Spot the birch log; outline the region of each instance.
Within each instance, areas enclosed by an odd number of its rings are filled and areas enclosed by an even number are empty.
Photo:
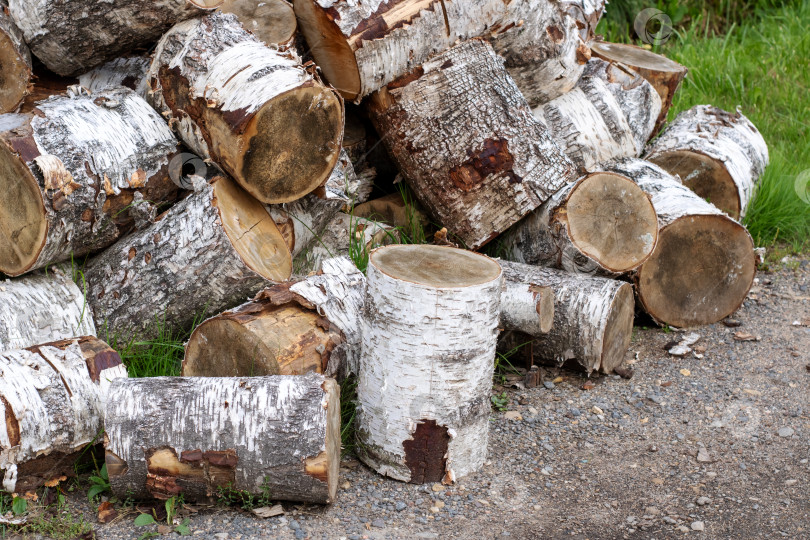
[[[570,162],[558,149],[542,124],[532,117],[531,110],[490,45],[480,40],[470,40],[432,58],[416,71],[394,82],[374,95],[369,104],[372,120],[401,171],[420,199],[437,220],[471,249],[478,249],[540,205],[564,185],[572,169]]]
[[[554,291],[550,287],[531,283],[526,283],[504,279],[501,297],[500,326],[506,331],[518,331],[529,335],[536,336],[548,333],[552,328],[554,317]],[[506,271],[503,272],[506,278]]]
[[[220,5],[223,0],[117,0],[113,3],[96,1],[28,0],[8,0],[10,11],[31,50],[51,71],[64,76],[78,75],[121,55],[154,42],[174,24],[185,19],[196,17]]]
[[[332,88],[322,85],[314,74],[302,66],[296,54],[267,47],[242,27],[233,14],[217,14],[177,24],[159,41],[148,76],[153,105],[167,116],[181,138],[197,155],[214,160],[254,197],[265,203],[280,203],[293,201],[313,191],[327,180],[339,157],[343,128],[343,103]]]
[[[149,99],[148,93],[147,74],[152,60],[146,56],[119,57],[89,71],[78,77],[79,84],[94,94],[124,86],[132,90],[144,99]]]
[[[376,249],[369,257],[367,290],[358,383],[358,457],[378,473],[412,483],[451,482],[480,468],[486,459],[490,405],[489,401],[500,310],[501,270],[496,262],[484,256],[456,248],[422,245],[399,245]]]
[[[684,186],[675,178],[654,164],[639,159],[623,159],[604,164],[602,169],[622,174],[632,179],[650,196],[657,213],[660,228],[658,243],[651,256],[634,274],[637,296],[641,307],[659,323],[682,328],[714,323],[730,315],[741,306],[753,282],[756,266],[753,241],[744,227]]]
[[[637,268],[650,256],[657,241],[658,225],[655,210],[647,195],[631,180],[620,175],[608,173],[591,173],[565,186],[543,205],[510,229],[498,241],[507,259],[528,264],[560,268],[573,272],[606,276],[616,276]]]
[[[662,107],[654,129],[655,134],[665,122],[675,93],[688,72],[687,68],[663,56],[630,44],[621,44],[598,41],[594,41],[590,43],[592,55],[618,66],[636,72],[652,85],[661,98]]]
[[[24,493],[66,476],[75,476],[75,462],[88,444],[94,443],[103,429],[103,417],[107,393],[111,380],[126,377],[126,371],[118,354],[103,342],[91,337],[44,344],[25,349],[0,352],[0,407],[4,412],[5,422],[0,423],[0,470],[3,474],[3,490],[12,493]]]
[[[120,88],[91,96],[81,89],[71,95],[54,97],[38,103],[31,114],[10,114],[0,117],[0,190],[4,195],[0,201],[0,271],[15,276],[73,256],[78,257],[110,245],[122,234],[154,217],[156,205],[176,198],[180,189],[168,177],[169,160],[178,150],[178,143],[163,119],[142,99],[128,89]]]
[[[700,105],[681,113],[650,146],[645,158],[658,165],[671,174],[679,176],[684,184],[696,193],[736,219],[743,217],[769,162],[768,147],[763,137],[751,121],[739,112],[732,113],[707,105]]]
[[[572,362],[588,373],[595,371],[610,373],[621,364],[629,347],[633,329],[634,311],[633,286],[628,283],[599,277],[571,274],[556,270],[536,267],[520,263],[501,261],[505,281],[511,286],[530,286],[551,288],[554,296],[554,317],[550,332],[543,334],[522,331],[532,337],[530,355],[538,362],[560,366]]]
[[[109,334],[125,338],[137,335],[145,339],[156,336],[164,325],[169,330],[179,331],[188,329],[196,317],[204,317],[239,304],[272,282],[289,279],[292,259],[286,242],[264,207],[232,181],[220,176],[210,184],[201,182],[194,193],[173,207],[151,226],[124,238],[89,262],[84,272],[89,288],[88,300],[92,307],[97,327],[107,327]]]
[[[297,375],[315,372],[343,378],[350,373],[355,373],[360,341],[360,320],[365,294],[365,277],[347,257],[324,260],[322,271],[296,283],[278,284],[263,290],[250,302],[206,320],[195,329],[186,345],[182,375],[211,377],[238,376]]]
[[[243,26],[265,44],[283,47],[293,44],[297,26],[295,14],[291,4],[285,0],[224,0],[220,8],[223,13],[231,13],[235,15]]]
[[[560,5],[566,12],[570,16],[576,20],[579,30],[581,39],[588,44],[595,38],[595,31],[604,13],[607,4],[606,0],[563,0]]]
[[[220,489],[245,492],[257,497],[269,492],[273,499],[317,503],[331,503],[336,495],[340,462],[340,388],[333,380],[314,373],[303,376],[228,378],[165,377],[117,381],[111,388],[105,422],[106,463],[112,491],[118,497],[167,499],[181,494],[185,501],[215,500]]]
[[[51,340],[61,340],[76,336],[96,335],[96,330],[90,310],[82,292],[72,280],[58,269],[52,268],[46,273],[37,273],[14,280],[7,280],[0,282],[0,351],[30,347]]]
[[[4,2],[0,2],[0,114],[15,111],[28,93],[32,76],[32,62],[30,52],[24,40],[22,33],[11,18],[8,8]]]

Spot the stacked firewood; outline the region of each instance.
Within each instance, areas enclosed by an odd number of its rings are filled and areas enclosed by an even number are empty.
[[[756,263],[751,237],[740,223],[768,161],[767,146],[744,115],[699,105],[665,125],[673,96],[687,72],[683,66],[641,48],[598,41],[593,32],[606,4],[597,0],[286,0],[0,1],[0,271],[12,278],[0,285],[0,400],[7,420],[0,441],[0,469],[6,491],[28,491],[70,472],[69,460],[103,430],[110,483],[115,494],[141,497],[203,499],[225,487],[297,501],[328,503],[335,498],[340,454],[339,379],[358,377],[358,451],[363,461],[382,474],[410,482],[450,482],[479,468],[486,458],[489,397],[496,347],[523,349],[528,361],[609,374],[620,366],[628,349],[637,308],[661,324],[687,327],[719,321],[739,308],[753,281]],[[128,379],[120,358],[96,333],[124,342],[192,329],[179,378]],[[55,266],[72,261],[79,286]],[[415,245],[424,230],[436,233],[434,245]],[[363,272],[350,259],[368,261]]]

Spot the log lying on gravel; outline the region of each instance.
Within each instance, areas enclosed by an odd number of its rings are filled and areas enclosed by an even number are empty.
[[[553,323],[549,332],[545,334],[512,328],[530,336],[520,343],[531,342],[531,356],[536,362],[560,366],[573,362],[588,373],[595,371],[610,373],[622,363],[632,336],[634,313],[633,287],[628,283],[604,278],[566,273],[561,271],[505,261],[501,261],[505,282],[511,287],[544,287],[553,290],[554,308]]]
[[[243,26],[265,44],[279,46],[289,46],[294,40],[297,27],[295,14],[291,4],[285,0],[224,0],[219,10],[225,13],[231,13],[235,15]]]
[[[134,91],[142,98],[148,99],[147,74],[152,60],[146,56],[132,56],[114,59],[85,73],[78,78],[79,84],[94,94],[123,86]]]
[[[190,327],[195,318],[213,314],[242,302],[272,282],[289,279],[291,271],[291,258],[287,243],[264,207],[232,181],[220,176],[209,184],[202,182],[196,186],[198,190],[173,207],[151,226],[124,238],[89,262],[84,273],[89,287],[88,300],[92,307],[97,327],[123,338],[138,335],[145,339],[156,336],[163,324],[170,330],[184,330]]]
[[[675,93],[688,72],[687,68],[663,56],[630,44],[621,44],[598,41],[594,41],[590,43],[592,55],[614,64],[636,72],[649,82],[655,88],[661,99],[662,106],[654,130],[655,134],[665,122]]]
[[[336,495],[340,461],[340,390],[335,381],[316,374],[302,376],[231,378],[163,377],[117,381],[111,388],[105,422],[106,463],[112,491],[118,497],[167,499],[181,494],[186,502],[216,499],[220,490],[244,492],[257,497],[269,492],[273,499],[317,503],[331,503]]]
[[[215,161],[254,197],[265,203],[280,203],[293,201],[313,191],[327,180],[339,157],[343,128],[343,103],[334,90],[320,83],[314,73],[302,67],[297,55],[268,47],[243,28],[233,14],[216,14],[177,24],[159,41],[149,73],[149,83],[153,105],[167,116],[184,142],[197,154]]]
[[[564,187],[539,208],[510,229],[498,241],[507,259],[534,265],[557,267],[573,272],[606,276],[616,276],[638,268],[651,254],[658,238],[658,224],[655,211],[647,195],[631,180],[621,175],[608,173],[592,173]]]
[[[29,0],[8,0],[11,14],[22,32],[32,52],[52,71],[63,76],[78,75],[121,55],[154,42],[175,23],[197,16],[220,5],[223,0],[115,0],[117,2],[42,0],[33,3]]]
[[[10,493],[25,493],[66,476],[75,476],[75,462],[88,444],[95,442],[103,429],[103,414],[110,381],[128,376],[119,355],[102,341],[91,336],[77,339],[44,344],[29,348],[0,353],[0,408],[4,413],[5,422],[0,423],[0,469],[3,473],[2,489]]]
[[[274,285],[260,292],[254,300],[204,321],[193,332],[186,346],[182,375],[212,377],[235,376],[295,375],[315,372],[343,378],[350,373],[355,373],[360,341],[360,320],[365,294],[365,276],[346,258],[324,260],[322,271],[296,283]]]
[[[503,330],[516,331],[534,336],[545,334],[551,330],[554,318],[554,291],[550,287],[533,283],[526,283],[504,279],[501,302],[500,324]]]
[[[540,205],[564,185],[572,170],[571,164],[552,141],[545,127],[533,118],[530,108],[489,44],[478,39],[468,41],[432,58],[416,71],[392,83],[372,96],[369,106],[375,127],[419,199],[441,224],[473,250],[481,247]]]
[[[0,1],[0,114],[15,111],[28,93],[32,75],[32,62],[30,52],[21,32],[12,19],[4,1]]]
[[[602,169],[630,177],[650,196],[657,213],[660,228],[658,243],[650,258],[635,273],[636,292],[641,307],[659,323],[682,328],[714,323],[730,315],[741,306],[753,282],[756,266],[753,241],[744,227],[684,186],[679,181],[654,164],[639,159],[622,159],[603,164]]]
[[[358,384],[358,457],[381,474],[412,483],[451,482],[480,468],[486,460],[490,404],[489,400],[500,308],[501,270],[496,262],[484,256],[454,248],[423,245],[399,245],[380,248],[371,253],[367,272],[368,280]]]
[[[0,351],[30,347],[51,340],[60,340],[76,336],[95,335],[96,331],[90,310],[82,292],[73,281],[60,270],[52,268],[46,273],[39,273],[13,280],[0,281]]]
[[[743,217],[769,161],[768,147],[761,134],[749,119],[739,112],[731,113],[709,105],[700,105],[681,113],[649,147],[645,159],[658,165],[671,174],[679,176],[684,184],[696,193],[736,219]]]
[[[31,114],[10,114],[0,117],[0,190],[4,195],[0,200],[0,271],[13,276],[63,260],[71,256],[78,257],[107,246],[134,226],[146,223],[154,216],[156,205],[177,198],[179,189],[168,176],[168,162],[178,150],[178,143],[163,119],[142,99],[126,87],[90,96],[80,89],[66,96],[57,96],[38,103]]]

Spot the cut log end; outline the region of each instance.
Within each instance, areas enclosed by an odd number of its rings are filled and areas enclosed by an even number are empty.
[[[630,345],[633,329],[635,302],[633,292],[633,288],[630,284],[626,284],[616,293],[611,306],[604,332],[601,365],[597,367],[602,373],[608,374],[613,372],[615,368],[620,366]]]
[[[28,88],[31,75],[31,68],[18,53],[14,43],[9,36],[0,31],[0,113],[13,112],[23,100],[28,92]]]
[[[565,209],[572,243],[582,252],[610,271],[621,273],[637,267],[649,257],[656,245],[658,225],[655,209],[647,196],[634,182],[623,176],[610,173],[594,173],[579,183],[569,196]]]
[[[21,158],[0,141],[0,193],[4,193],[0,200],[0,271],[11,276],[19,275],[30,269],[35,262],[46,241],[47,227],[45,208],[37,181]]]
[[[470,251],[442,246],[422,245],[393,245],[378,249],[371,253],[369,262],[382,272],[395,279],[437,288],[460,288],[476,286],[496,280],[501,274],[501,269],[498,263],[487,257]]]
[[[220,6],[224,4],[224,0],[189,0],[190,3],[195,6],[204,9],[213,9]]]
[[[271,218],[265,207],[234,183],[227,179],[220,177],[214,181],[214,194],[224,228],[232,244],[244,262],[254,271],[270,281],[285,281],[292,273],[292,261],[289,249],[283,236]]]
[[[756,270],[753,241],[743,226],[725,216],[719,215],[692,215],[678,219],[660,230],[658,244],[650,259],[642,265],[637,277],[639,297],[643,307],[658,321],[682,328],[708,324],[721,320],[739,308],[752,284]]]
[[[305,461],[305,472],[326,482],[328,495],[327,503],[333,502],[336,497],[339,477],[342,435],[341,430],[340,387],[334,379],[329,378],[324,381],[323,388],[326,394],[326,402],[325,407],[327,412],[325,450],[326,455],[320,454],[317,461],[320,467],[314,468],[315,463],[312,459]]]
[[[281,203],[294,201],[311,192],[325,182],[337,162],[341,148],[344,115],[341,100],[332,90],[319,85],[297,88],[278,97],[265,104],[248,126],[245,139],[247,149],[238,168],[237,178],[252,195],[264,203]],[[301,152],[301,148],[317,148],[318,152]]]
[[[685,71],[685,67],[661,55],[637,46],[631,45],[596,41],[590,44],[592,53],[608,61],[614,61],[638,68],[667,72],[678,73]]]
[[[289,3],[284,0],[225,0],[222,4],[220,10],[224,13],[234,13],[245,28],[266,44],[285,44],[291,41],[295,34],[297,26],[295,14]]]

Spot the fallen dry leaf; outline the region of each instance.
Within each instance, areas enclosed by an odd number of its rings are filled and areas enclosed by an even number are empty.
[[[581,388],[582,390],[587,391],[592,390],[596,386],[593,382],[589,380],[584,383]]]
[[[119,514],[113,507],[113,505],[109,502],[104,502],[99,505],[98,510],[98,514],[97,518],[100,523],[105,524],[110,522],[116,518]]]

